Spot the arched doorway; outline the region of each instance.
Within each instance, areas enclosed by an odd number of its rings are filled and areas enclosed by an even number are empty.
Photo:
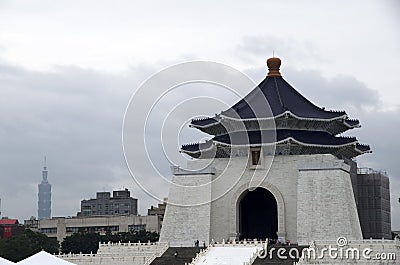
[[[239,230],[241,239],[245,238],[252,239],[256,238],[258,239],[273,238],[277,239],[278,225],[277,203],[275,198],[271,192],[263,188],[256,188],[255,190],[246,192],[242,197],[239,204]]]

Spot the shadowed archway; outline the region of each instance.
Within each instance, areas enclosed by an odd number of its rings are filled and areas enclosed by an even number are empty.
[[[277,203],[272,193],[266,189],[262,188],[256,188],[255,190],[246,192],[242,197],[239,204],[239,222],[240,238],[254,239],[277,238],[278,226],[278,220]]]

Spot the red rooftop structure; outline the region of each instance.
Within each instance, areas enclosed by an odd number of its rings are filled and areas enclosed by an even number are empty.
[[[17,234],[18,233],[22,230],[23,230],[17,219],[13,219],[3,218],[5,219],[0,219],[0,238],[5,239]]]

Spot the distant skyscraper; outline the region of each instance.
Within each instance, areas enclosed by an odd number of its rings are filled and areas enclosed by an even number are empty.
[[[51,185],[48,181],[47,177],[48,173],[46,163],[46,156],[44,160],[44,165],[42,173],[42,181],[38,186],[38,218],[39,220],[49,218],[51,218]]]

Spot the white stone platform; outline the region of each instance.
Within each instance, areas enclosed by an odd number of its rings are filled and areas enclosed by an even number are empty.
[[[232,247],[224,247],[212,247],[207,251],[205,255],[204,255],[193,263],[191,264],[196,265],[242,265],[247,262],[249,262],[252,257],[257,253],[258,249],[257,247],[246,247],[242,246]]]
[[[257,257],[258,252],[260,251],[265,244],[265,242],[259,241],[244,241],[238,242],[232,241],[234,242],[229,242],[213,243],[206,249],[201,251],[188,265],[251,265]]]
[[[160,243],[100,243],[98,253],[96,254],[72,254],[56,255],[60,258],[78,265],[148,265],[156,258],[160,256],[168,249],[169,245],[165,243]]]

